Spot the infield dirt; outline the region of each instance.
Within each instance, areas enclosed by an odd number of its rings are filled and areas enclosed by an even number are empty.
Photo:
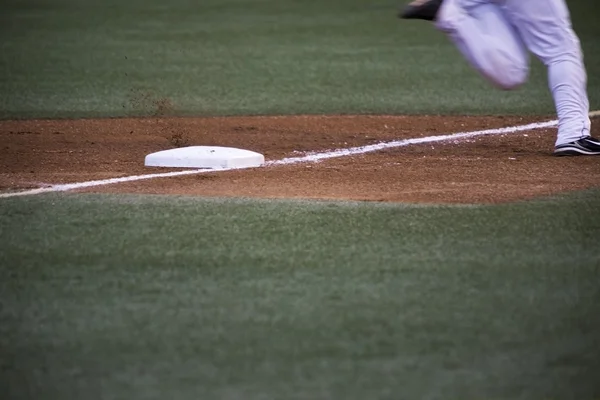
[[[380,201],[440,203],[494,203],[511,201],[600,186],[600,157],[557,158],[550,156],[557,130],[553,128],[439,143],[414,145],[367,154],[319,162],[148,180],[84,189],[95,192],[166,194],[237,197],[334,199]],[[291,116],[263,117],[188,118],[162,117],[109,119],[0,121],[0,146],[2,153],[0,164],[0,191],[10,191],[49,185],[161,172],[166,170],[143,167],[145,154],[178,146],[213,145],[243,148],[263,153],[268,161],[312,152],[351,147],[387,141],[518,125],[547,120],[552,117],[347,116]]]

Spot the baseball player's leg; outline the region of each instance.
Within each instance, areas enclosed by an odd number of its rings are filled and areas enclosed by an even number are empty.
[[[448,35],[471,65],[490,81],[497,86],[503,89],[512,89],[522,84],[526,81],[528,73],[528,53],[521,39],[504,14],[503,8],[489,0],[445,0],[442,4],[436,17],[436,27]]]
[[[534,1],[512,0],[507,0],[506,7],[508,16],[519,32],[529,50],[533,53],[547,66],[549,86],[552,92],[559,120],[559,129],[556,144],[558,146],[590,136],[589,102],[586,89],[587,79],[582,53],[579,41],[571,26],[570,16],[564,0],[538,0]]]

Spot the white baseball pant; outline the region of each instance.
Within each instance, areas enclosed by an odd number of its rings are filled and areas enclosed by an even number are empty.
[[[538,57],[548,69],[549,87],[552,93],[559,121],[559,127],[556,145],[567,143],[590,135],[589,102],[587,95],[587,78],[579,40],[572,28],[568,9],[565,0],[445,0],[437,14],[436,27],[448,35],[471,65],[496,86],[505,89],[512,89],[526,82],[529,67],[528,50]]]

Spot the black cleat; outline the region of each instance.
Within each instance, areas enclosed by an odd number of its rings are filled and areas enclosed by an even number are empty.
[[[600,140],[588,136],[575,141],[560,145],[555,147],[554,154],[556,156],[566,156],[589,155],[600,155]]]
[[[398,17],[404,19],[420,19],[430,21],[434,21],[436,18],[439,9],[443,1],[444,0],[415,0],[410,3],[399,13]]]

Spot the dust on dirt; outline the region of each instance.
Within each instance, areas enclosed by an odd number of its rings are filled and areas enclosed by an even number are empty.
[[[129,92],[127,99],[127,105],[123,106],[129,110],[130,117],[144,117],[151,120],[155,120],[157,133],[168,139],[170,144],[174,147],[185,147],[190,145],[190,139],[187,134],[177,130],[169,124],[160,124],[162,118],[170,116],[175,113],[175,104],[170,98],[158,95],[154,92],[148,89],[132,88]]]

